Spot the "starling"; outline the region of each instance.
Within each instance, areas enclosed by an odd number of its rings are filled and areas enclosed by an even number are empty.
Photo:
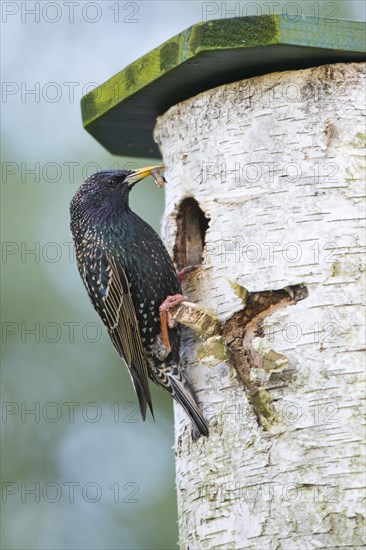
[[[129,208],[129,193],[136,183],[149,175],[155,175],[159,168],[152,166],[131,171],[121,170],[100,171],[89,177],[80,187],[73,198],[70,205],[71,231],[74,241],[79,272],[94,307],[106,326],[110,337],[119,355],[126,362],[139,402],[142,417],[145,421],[147,404],[153,416],[152,402],[148,382],[148,378],[171,394],[175,400],[181,404],[192,421],[192,436],[194,440],[203,435],[208,435],[207,425],[199,408],[192,388],[180,366],[180,328],[167,322],[169,308],[183,299],[177,274],[167,250],[157,233]],[[154,177],[157,185],[162,178]]]

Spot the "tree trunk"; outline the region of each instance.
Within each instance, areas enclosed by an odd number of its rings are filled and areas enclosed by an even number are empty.
[[[184,328],[182,359],[210,427],[210,436],[192,443],[189,421],[179,405],[175,406],[176,432],[175,446],[180,538],[181,549],[282,549],[336,548],[362,545],[364,466],[361,452],[363,435],[361,402],[364,389],[363,349],[362,264],[364,176],[363,172],[365,64],[338,64],[261,76],[215,88],[173,107],[158,119],[155,134],[166,168],[165,241],[180,267],[200,261],[201,240],[205,240],[201,269],[188,276],[184,289],[190,300],[215,311],[221,323],[221,334],[203,338]]]

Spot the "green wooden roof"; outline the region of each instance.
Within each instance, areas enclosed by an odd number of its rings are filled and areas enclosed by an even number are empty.
[[[281,15],[264,15],[260,16],[216,20],[197,24],[180,33],[134,62],[110,79],[83,97],[81,102],[83,125],[88,132],[113,154],[137,157],[159,158],[160,154],[152,135],[157,116],[161,115],[172,105],[219,85],[275,71],[298,69],[330,63],[365,60],[365,23],[353,21],[332,19],[320,19],[304,16],[292,21]]]

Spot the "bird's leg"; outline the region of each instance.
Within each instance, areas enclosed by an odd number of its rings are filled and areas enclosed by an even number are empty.
[[[162,341],[167,349],[168,353],[171,351],[171,348],[168,335],[168,328],[174,328],[174,322],[171,317],[169,311],[173,306],[177,305],[183,301],[188,299],[187,297],[180,294],[176,294],[167,297],[161,305],[159,309],[161,327]]]
[[[187,266],[183,268],[177,272],[177,275],[179,282],[183,282],[186,278],[188,275],[197,270],[200,266],[198,265],[195,265],[191,266]]]

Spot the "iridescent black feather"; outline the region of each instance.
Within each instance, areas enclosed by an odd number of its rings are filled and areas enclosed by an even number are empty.
[[[178,327],[169,330],[171,353],[165,353],[161,340],[161,328],[158,308],[168,296],[182,293],[175,269],[166,249],[157,233],[129,208],[128,199],[130,190],[138,180],[134,172],[124,171],[102,171],[88,178],[80,187],[70,204],[71,230],[74,240],[79,271],[92,303],[108,330],[111,339],[117,351],[127,364],[139,402],[142,418],[145,419],[147,404],[153,413],[148,378],[169,392],[184,408],[193,422],[192,436],[196,439],[201,434],[208,435],[208,429],[190,385],[179,365],[180,336]]]

